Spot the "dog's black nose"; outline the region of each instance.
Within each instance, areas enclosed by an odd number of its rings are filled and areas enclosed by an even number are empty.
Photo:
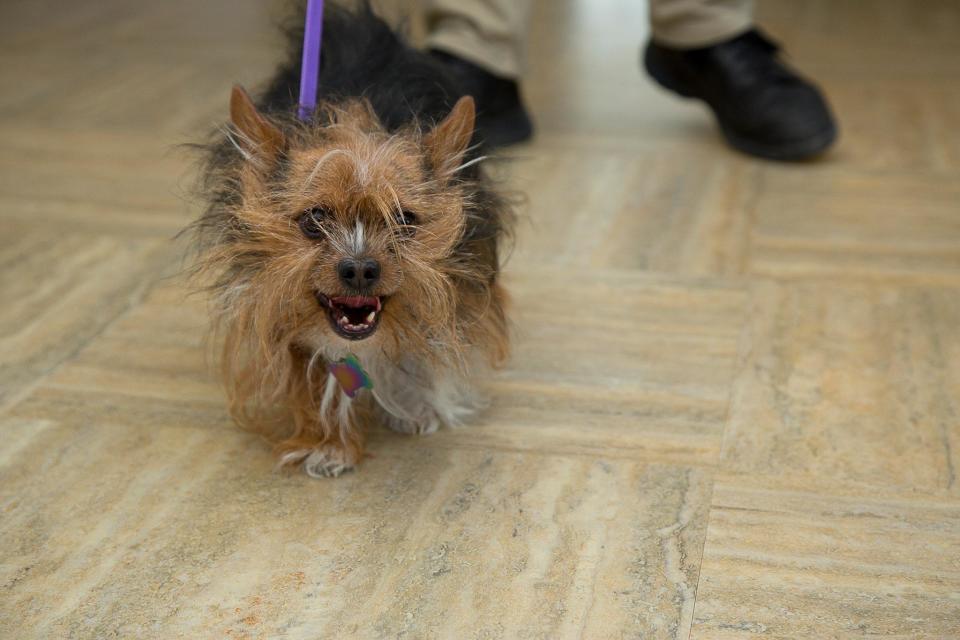
[[[348,257],[337,264],[337,272],[341,282],[352,290],[363,291],[373,288],[380,279],[381,269],[379,262],[369,258],[357,260]]]

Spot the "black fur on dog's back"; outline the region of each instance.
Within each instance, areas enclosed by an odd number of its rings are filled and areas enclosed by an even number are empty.
[[[369,100],[377,116],[389,131],[396,130],[415,121],[428,123],[440,121],[450,110],[463,93],[438,61],[406,44],[386,22],[374,14],[368,3],[364,2],[353,11],[329,3],[325,5],[318,96],[318,101],[338,102],[349,97],[364,97]],[[302,7],[286,30],[289,40],[289,59],[279,68],[258,104],[266,113],[289,113],[296,109],[299,93],[303,30],[303,12]]]

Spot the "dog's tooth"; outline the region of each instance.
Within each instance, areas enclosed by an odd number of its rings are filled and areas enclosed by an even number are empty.
[[[371,311],[366,318],[366,320],[367,324],[371,324],[375,321],[376,311]]]

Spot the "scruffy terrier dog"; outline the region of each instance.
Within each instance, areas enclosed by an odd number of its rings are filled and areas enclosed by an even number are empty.
[[[216,330],[223,340],[222,365],[233,416],[242,424],[252,426],[275,442],[280,465],[301,465],[310,476],[337,476],[362,460],[365,428],[375,421],[406,434],[428,434],[442,425],[455,425],[480,404],[473,380],[486,368],[503,362],[509,349],[504,294],[498,279],[498,248],[509,229],[511,213],[484,175],[474,132],[474,103],[432,58],[411,48],[367,8],[354,12],[326,7],[318,109],[306,122],[297,119],[299,44],[256,105],[242,88],[234,87],[230,102],[230,122],[209,146],[203,184],[209,206],[194,226],[201,258],[197,269],[211,278]],[[364,369],[373,386],[352,397],[334,374],[337,363],[349,355]]]

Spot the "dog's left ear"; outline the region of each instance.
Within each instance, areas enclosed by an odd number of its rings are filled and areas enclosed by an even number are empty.
[[[445,119],[438,124],[424,139],[424,144],[430,155],[434,168],[442,173],[453,170],[458,167],[473,135],[475,120],[475,104],[472,96],[464,96],[459,99]]]
[[[230,104],[230,113],[231,121],[241,135],[241,139],[237,142],[252,156],[260,159],[273,160],[283,148],[284,140],[282,132],[258,111],[246,91],[239,85],[235,85],[232,90]]]

